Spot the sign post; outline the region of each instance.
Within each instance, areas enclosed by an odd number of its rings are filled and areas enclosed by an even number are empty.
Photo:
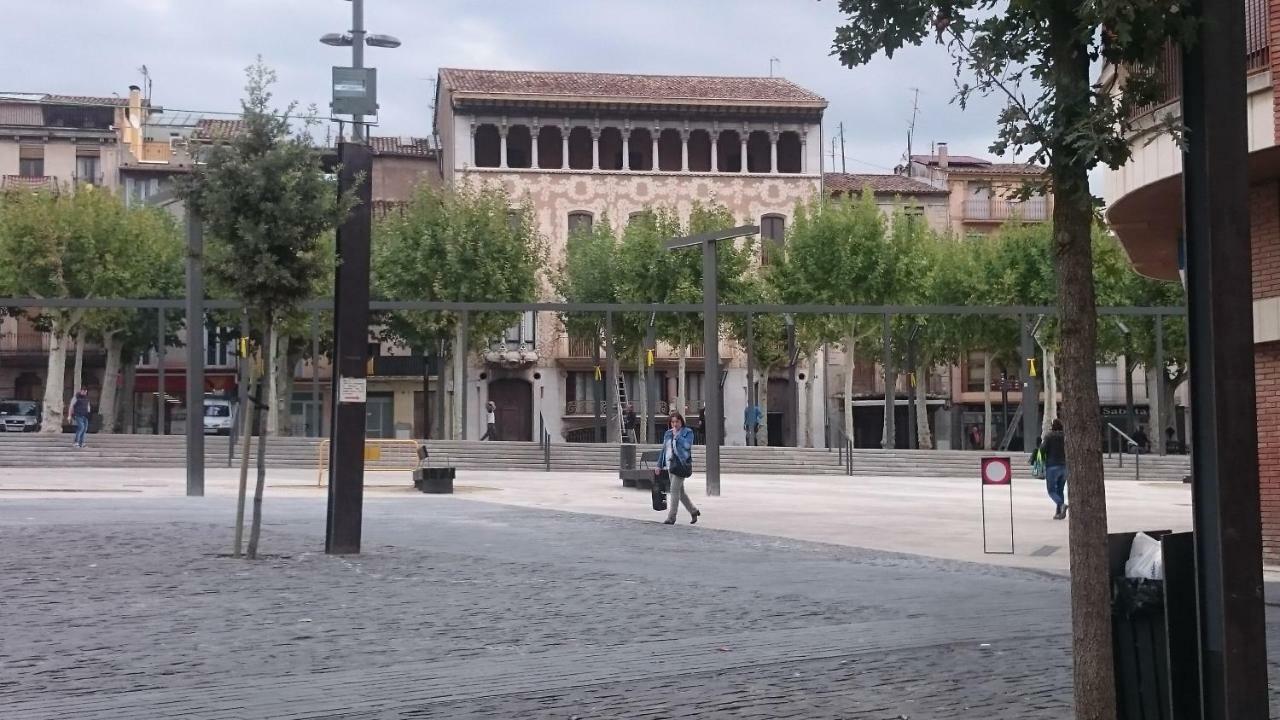
[[[1013,519],[1012,470],[1009,457],[983,457],[981,461],[981,494],[983,541],[984,554],[1015,554]],[[993,551],[989,549],[987,530],[985,495],[988,486],[1007,487],[1008,491],[1010,513],[1009,515],[1010,547],[1009,551]]]

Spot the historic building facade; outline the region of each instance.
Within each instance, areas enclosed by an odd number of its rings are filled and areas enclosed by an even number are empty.
[[[685,217],[695,202],[724,204],[740,221],[762,226],[762,244],[781,242],[796,204],[813,198],[822,189],[821,123],[826,100],[782,78],[744,78],[441,69],[437,86],[435,125],[441,144],[441,165],[445,182],[500,184],[516,202],[528,202],[550,250],[550,266],[558,265],[571,230],[607,221],[620,231],[633,213],[665,205]],[[468,405],[474,409],[491,399],[498,404],[500,425],[510,428],[507,439],[529,439],[540,415],[555,439],[572,439],[592,422],[598,393],[590,344],[569,337],[551,313],[528,317],[510,332],[468,372]],[[746,402],[745,372],[735,347],[722,346],[727,443],[743,443],[740,421]],[[662,401],[675,398],[673,352],[661,347],[656,363]],[[688,408],[696,414],[701,395],[701,357],[689,362]],[[473,409],[469,413],[467,437],[479,437],[480,417]],[[632,398],[638,387],[633,372],[624,372],[624,386]],[[822,438],[822,412],[813,412],[816,438]],[[774,422],[789,427],[797,418],[781,417]]]

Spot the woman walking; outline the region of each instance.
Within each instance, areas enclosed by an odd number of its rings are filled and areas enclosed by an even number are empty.
[[[1049,433],[1040,448],[1044,462],[1047,491],[1049,496],[1056,506],[1055,520],[1060,520],[1066,517],[1068,506],[1065,500],[1065,490],[1067,479],[1067,469],[1063,425],[1060,419],[1054,419]]]
[[[679,506],[682,502],[691,515],[691,524],[697,522],[701,512],[694,506],[684,488],[682,482],[692,474],[692,446],[694,442],[694,432],[685,425],[684,417],[679,412],[671,412],[669,420],[669,429],[664,433],[660,455],[655,473],[661,479],[664,475],[668,480],[670,493],[668,515],[663,524],[675,524]]]

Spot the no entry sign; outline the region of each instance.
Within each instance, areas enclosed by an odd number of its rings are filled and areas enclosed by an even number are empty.
[[[982,485],[1007,485],[1011,484],[1012,471],[1009,457],[984,457],[981,462]]]

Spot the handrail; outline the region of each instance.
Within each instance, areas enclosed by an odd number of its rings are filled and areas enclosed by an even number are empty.
[[[550,473],[551,469],[551,436],[549,432],[546,428],[546,424],[543,413],[539,411],[539,443],[543,453],[543,459],[545,471]]]
[[[852,456],[853,442],[848,437],[842,428],[835,426],[833,429],[836,435],[836,439],[838,443],[839,454],[838,458],[842,463],[846,476],[853,476],[853,460]]]
[[[1112,423],[1108,422],[1106,426],[1108,431],[1107,437],[1108,441],[1107,455],[1110,457],[1112,453],[1112,446],[1111,441],[1114,433],[1128,442],[1127,448],[1120,448],[1118,454],[1118,467],[1124,468],[1124,457],[1126,450],[1132,453],[1134,457],[1135,469],[1135,480],[1140,480],[1140,462],[1141,458],[1140,447],[1136,441],[1131,437]]]

